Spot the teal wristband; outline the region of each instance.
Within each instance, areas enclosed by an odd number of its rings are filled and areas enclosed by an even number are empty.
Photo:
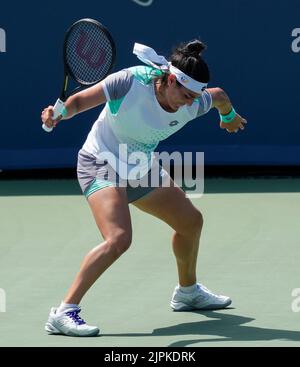
[[[224,115],[223,115],[219,113],[220,117],[222,121],[222,122],[226,123],[230,123],[235,118],[236,114],[236,112],[234,108],[232,107],[231,111],[228,114]]]
[[[68,112],[65,106],[64,105],[63,111],[62,109],[61,115],[63,118],[67,116]]]

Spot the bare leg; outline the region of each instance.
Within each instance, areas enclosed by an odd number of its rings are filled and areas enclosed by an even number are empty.
[[[196,268],[200,237],[203,223],[203,219],[201,213],[196,209],[188,198],[186,198],[185,193],[177,186],[171,187],[159,187],[143,198],[133,203],[136,207],[164,221],[168,224],[175,230],[172,241],[173,249],[176,258],[179,281],[180,286],[188,286],[196,283]]]
[[[82,298],[88,290],[106,269],[123,253],[129,248],[132,236],[131,220],[128,205],[126,193],[126,189],[122,188],[109,187],[98,191],[91,195],[88,199],[89,204],[92,210],[95,220],[104,239],[102,243],[90,251],[85,257],[81,265],[80,270],[72,284],[64,300],[64,303],[79,304]]]

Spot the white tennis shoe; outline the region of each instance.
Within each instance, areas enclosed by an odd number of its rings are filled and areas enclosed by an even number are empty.
[[[229,297],[221,295],[217,295],[213,293],[204,286],[197,282],[197,290],[191,293],[184,293],[181,291],[179,285],[175,287],[170,305],[173,310],[176,311],[204,310],[214,310],[221,309],[225,308],[230,305],[232,301]]]
[[[48,320],[45,326],[45,330],[50,334],[63,334],[69,336],[76,336],[80,337],[97,336],[99,333],[99,328],[95,326],[91,326],[87,325],[83,319],[79,316],[80,308],[74,309],[68,309],[62,313],[57,313],[57,308],[51,308]]]

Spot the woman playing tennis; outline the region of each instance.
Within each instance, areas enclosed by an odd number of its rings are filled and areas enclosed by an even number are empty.
[[[156,169],[159,177],[159,184],[155,186],[133,185],[124,173],[124,161],[127,174],[136,168],[134,164],[128,163],[119,148],[121,144],[127,146],[127,153],[142,152],[149,162],[158,143],[176,132],[188,122],[206,113],[212,108],[216,108],[220,115],[220,127],[230,132],[236,132],[245,128],[246,120],[236,113],[226,93],[221,88],[207,88],[209,77],[209,70],[201,55],[205,47],[201,41],[195,40],[178,46],[171,56],[169,62],[149,47],[135,43],[134,52],[145,65],[124,69],[109,76],[97,84],[68,98],[65,104],[64,119],[68,119],[79,113],[106,103],[99,117],[93,126],[78,156],[78,165],[77,170],[79,183],[83,192],[86,197],[104,241],[88,253],[84,258],[80,269],[60,306],[56,308],[52,308],[45,328],[48,333],[75,336],[93,336],[99,333],[98,327],[87,325],[79,315],[81,299],[100,276],[107,269],[129,248],[132,238],[132,228],[128,204],[131,203],[141,210],[157,217],[173,228],[172,248],[176,259],[178,275],[178,284],[174,290],[170,305],[174,311],[223,309],[232,303],[229,297],[215,294],[197,281],[196,268],[198,250],[203,221],[201,213],[196,209],[180,187],[175,184],[165,170],[154,161],[149,164],[140,179],[147,177]],[[57,125],[62,116],[53,122],[53,106],[43,109],[41,117],[43,123],[50,128]],[[104,157],[115,157],[117,163],[122,162],[123,170]]]

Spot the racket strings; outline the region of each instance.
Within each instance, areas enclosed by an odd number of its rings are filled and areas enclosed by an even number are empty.
[[[88,22],[81,22],[71,30],[66,43],[66,61],[70,70],[74,77],[79,83],[87,85],[96,83],[105,77],[109,72],[113,63],[114,53],[113,47],[111,41],[105,32],[96,24]]]

